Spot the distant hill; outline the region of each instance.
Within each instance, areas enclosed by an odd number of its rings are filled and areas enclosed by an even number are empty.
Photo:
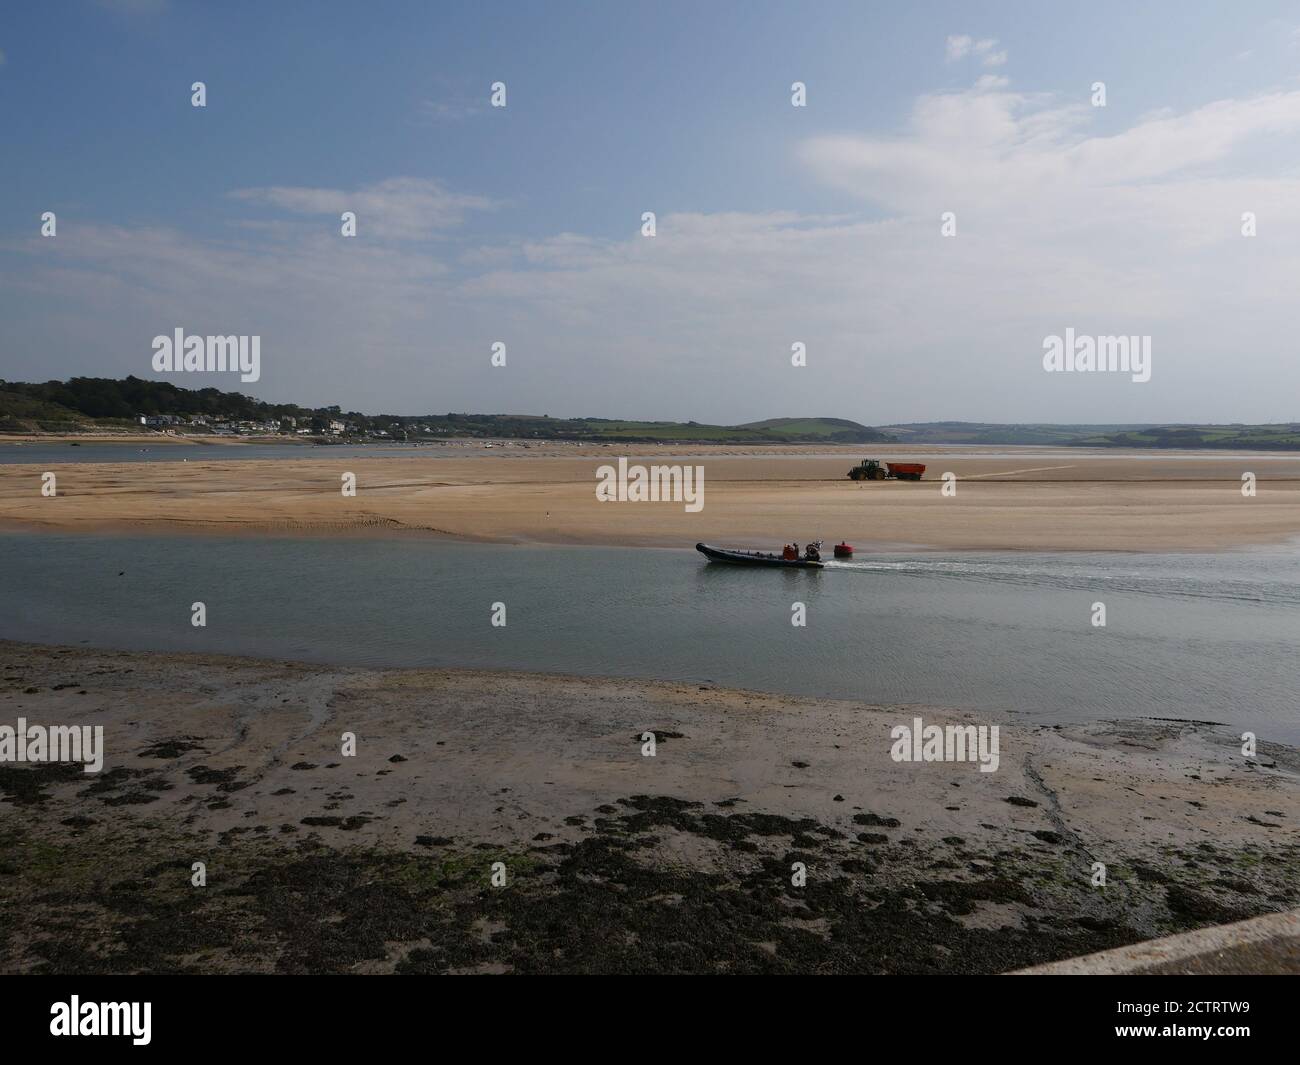
[[[18,392],[0,389],[0,424],[7,419],[17,422],[56,422],[65,426],[75,425],[79,413],[67,407]]]
[[[524,415],[466,415],[451,416],[459,429],[472,431],[474,435],[528,437],[533,436],[603,442],[815,443],[851,443],[893,440],[888,435],[854,422],[837,419],[789,418],[731,426],[692,422],[618,420],[594,417],[566,419]],[[440,423],[442,416],[422,416],[414,421]]]
[[[637,442],[675,442],[702,441],[722,443],[857,443],[891,441],[890,435],[852,421],[827,418],[782,418],[733,426],[723,426],[692,422],[638,422],[588,418],[560,421],[566,428],[565,436],[602,442],[626,441]]]
[[[748,423],[735,428],[775,434],[794,440],[840,443],[892,442],[895,438],[891,434],[844,419],[832,418],[778,418]]]
[[[1086,436],[1072,443],[1079,446],[1139,448],[1234,449],[1251,450],[1300,450],[1300,422],[1254,425],[1237,424],[1223,425],[1171,425],[1140,427]]]
[[[482,414],[370,415],[333,406],[317,408],[263,402],[247,395],[210,388],[190,390],[165,382],[129,377],[124,379],[82,378],[40,383],[0,382],[0,433],[65,432],[99,429],[138,429],[140,416],[169,415],[183,420],[174,431],[185,433],[188,420],[199,415],[209,423],[273,423],[292,418],[296,427],[326,432],[331,425],[343,424],[345,436],[384,434],[401,439],[431,435],[637,443],[866,443],[892,440],[891,436],[849,420],[825,418],[782,418],[735,427],[691,422],[635,421],[600,418],[552,418],[546,415]]]
[[[1009,424],[960,422],[933,422],[887,425],[880,428],[902,442],[938,445],[1044,445],[1129,448],[1300,450],[1300,423],[1287,423],[1258,425],[1240,424],[1211,425],[1159,424],[1056,424],[1039,423]]]
[[[1096,438],[1109,432],[1133,431],[1148,428],[1144,425],[1060,425],[1044,423],[1008,424],[946,421],[939,422],[899,424],[881,427],[901,441],[912,443],[938,444],[1039,445],[1064,445],[1073,444],[1086,437]]]
[[[17,422],[45,423],[55,421],[57,431],[68,431],[67,423],[89,423],[91,427],[137,424],[139,416],[164,414],[217,416],[244,419],[294,412],[309,413],[294,405],[270,405],[238,393],[228,393],[212,388],[193,390],[180,388],[168,382],[150,381],[129,376],[123,380],[83,377],[40,383],[0,382],[0,431],[22,431]]]

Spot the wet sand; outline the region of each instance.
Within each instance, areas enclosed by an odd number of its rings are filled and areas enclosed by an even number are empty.
[[[508,444],[488,450],[470,443],[334,458],[323,447],[300,459],[55,465],[58,496],[40,495],[42,467],[0,464],[0,528],[98,532],[173,532],[444,537],[476,541],[688,547],[698,541],[769,548],[791,539],[845,540],[867,549],[1194,551],[1280,543],[1300,535],[1300,454],[1128,453],[1071,449],[1003,448],[995,455],[956,449],[781,447],[590,447]],[[692,514],[679,502],[599,502],[596,469],[622,456],[634,462],[702,465],[705,472],[704,507]],[[929,466],[924,482],[850,482],[844,474],[864,454],[897,461],[920,460]],[[1258,477],[1257,496],[1242,497],[1242,474]],[[945,471],[957,475],[955,496],[940,492]],[[342,495],[343,474],[356,474],[356,496]]]
[[[1241,756],[1238,739],[1213,725],[1152,720],[1042,728],[933,709],[794,698],[684,684],[489,672],[338,669],[231,658],[106,652],[0,643],[0,723],[103,725],[107,754],[101,774],[66,766],[0,766],[0,963],[5,972],[999,972],[1199,926],[1297,906],[1300,865],[1300,751],[1263,743],[1254,762]],[[969,762],[894,762],[889,729],[919,715],[928,723],[1000,725],[1000,768],[988,774]],[[206,864],[206,886],[192,886],[193,862]],[[645,731],[659,737],[654,758],[642,754]],[[1097,862],[1106,864],[1106,887],[1092,885]],[[357,736],[354,757],[340,750],[347,732]]]

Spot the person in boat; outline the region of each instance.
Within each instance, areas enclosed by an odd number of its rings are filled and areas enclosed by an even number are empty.
[[[805,559],[809,561],[820,561],[820,555],[815,545],[811,543],[806,546],[805,553]]]
[[[790,544],[786,544],[783,549],[782,557],[786,560],[797,560],[798,557],[797,546]]]

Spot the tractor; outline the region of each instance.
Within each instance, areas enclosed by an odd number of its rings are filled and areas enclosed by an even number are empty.
[[[856,481],[869,480],[884,480],[887,476],[886,470],[879,461],[872,459],[864,459],[861,464],[852,468],[848,473],[849,478]]]
[[[852,468],[846,476],[855,481],[892,479],[920,481],[926,468],[924,464],[910,463],[888,463],[883,465],[876,459],[864,459],[861,464]]]

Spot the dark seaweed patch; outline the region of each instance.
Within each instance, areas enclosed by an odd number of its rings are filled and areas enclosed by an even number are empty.
[[[196,737],[185,736],[166,739],[157,741],[139,752],[139,757],[163,759],[176,759],[191,751],[206,749],[196,741]]]
[[[82,779],[86,776],[83,765],[69,763],[49,763],[24,766],[0,765],[0,790],[8,801],[16,805],[41,805],[48,797],[46,789],[57,784]]]
[[[219,770],[213,769],[205,765],[192,766],[186,771],[194,783],[205,785],[216,785],[218,791],[229,793],[244,789],[250,785],[246,782],[239,782],[235,779],[244,766],[234,766]]]

